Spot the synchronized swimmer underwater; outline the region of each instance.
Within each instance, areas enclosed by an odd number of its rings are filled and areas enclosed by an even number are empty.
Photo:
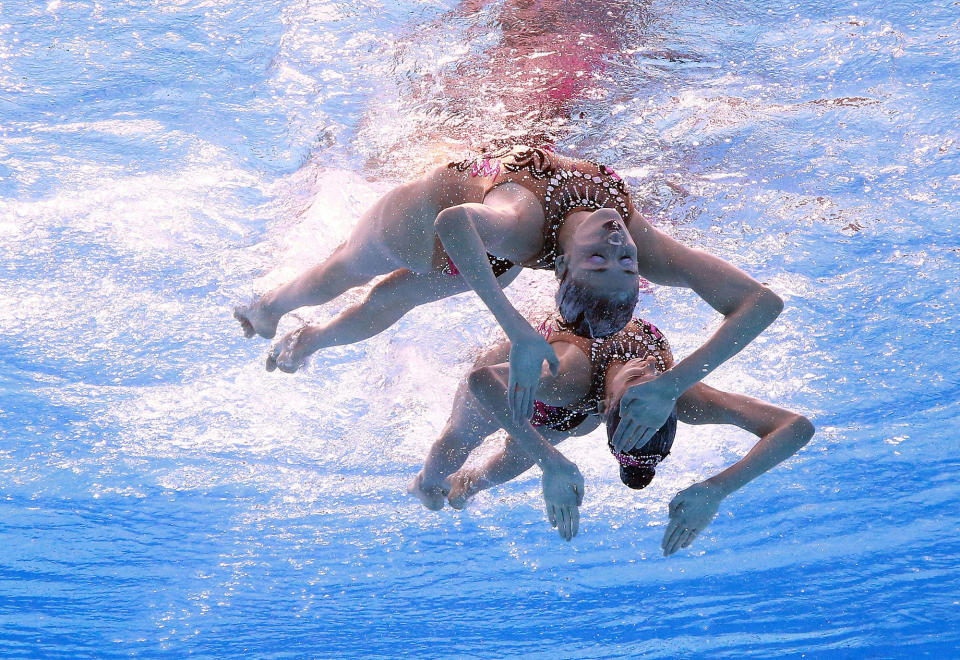
[[[712,519],[724,497],[794,453],[813,435],[807,419],[753,399],[712,389],[699,382],[758,335],[781,313],[783,302],[775,293],[736,267],[708,253],[685,246],[652,226],[634,207],[624,181],[607,165],[558,154],[551,149],[516,145],[433,168],[427,175],[391,190],[360,218],[348,237],[325,261],[233,312],[247,337],[274,338],[281,317],[302,307],[323,304],[384,274],[362,299],[325,324],[301,326],[278,340],[267,355],[266,369],[295,373],[311,354],[323,348],[357,342],[382,332],[414,307],[473,289],[493,315],[509,340],[485,353],[458,392],[449,423],[408,490],[430,509],[441,509],[444,501],[459,509],[476,490],[508,480],[535,463],[541,470],[544,501],[550,522],[567,541],[576,536],[585,483],[578,468],[553,446],[567,436],[585,433],[605,418],[611,447],[625,473],[649,470],[669,452],[677,422],[737,424],[761,437],[748,456],[718,475],[679,493],[670,504],[670,520],[662,544],[666,555],[689,545]],[[641,277],[658,285],[689,288],[724,317],[717,331],[691,354],[675,363],[663,336],[650,345],[639,344],[638,329],[654,327],[633,318]],[[523,267],[554,271],[559,282],[555,331],[538,332],[511,304],[503,292]],[[470,451],[498,427],[509,432],[506,448],[476,474],[458,472]],[[650,480],[624,477],[632,488]],[[649,360],[653,354],[658,355],[658,370]]]
[[[657,2],[646,0],[135,1],[0,0],[0,341],[1,567],[0,658],[150,656],[390,658],[502,657],[707,658],[738,657],[960,657],[960,485],[953,433],[960,411],[960,264],[960,59],[957,2]]]

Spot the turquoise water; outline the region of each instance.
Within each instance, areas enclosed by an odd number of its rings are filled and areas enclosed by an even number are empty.
[[[0,652],[5,657],[74,657],[91,655],[532,657],[952,657],[960,650],[957,324],[960,194],[960,6],[951,2],[766,3],[566,2],[131,1],[110,3],[0,1],[0,474]],[[402,493],[446,419],[456,384],[495,328],[475,298],[465,295],[414,311],[391,330],[363,344],[324,351],[298,376],[264,373],[265,342],[244,341],[229,313],[234,303],[285,280],[329,253],[368,204],[398,180],[491,139],[541,139],[617,167],[660,226],[679,239],[729,259],[782,294],[788,308],[772,328],[707,381],[808,414],[819,432],[800,454],[726,500],[717,519],[689,549],[665,560],[657,552],[672,494],[732,462],[752,445],[752,437],[731,428],[682,427],[673,452],[648,490],[626,491],[598,435],[563,445],[587,478],[580,537],[565,545],[545,522],[535,474],[483,495],[465,512],[427,512]],[[644,295],[641,306],[683,356],[705,339],[718,318],[689,292],[657,289]],[[508,291],[520,309],[533,315],[549,308],[551,277],[528,272]],[[304,319],[329,319],[343,303],[303,312]]]

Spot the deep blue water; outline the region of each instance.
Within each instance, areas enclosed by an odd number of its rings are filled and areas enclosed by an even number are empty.
[[[353,657],[952,657],[960,655],[960,549],[958,295],[960,288],[960,5],[954,2],[642,2],[638,0],[423,2],[26,1],[0,2],[0,655],[6,657],[152,656]],[[330,252],[366,206],[401,179],[492,139],[537,139],[617,167],[659,225],[680,240],[720,255],[772,286],[788,304],[776,325],[706,381],[808,414],[819,430],[803,452],[724,501],[718,518],[689,549],[664,560],[658,550],[672,494],[738,459],[754,440],[736,429],[682,427],[674,451],[648,490],[627,492],[599,435],[564,444],[588,481],[580,535],[568,545],[546,524],[534,473],[479,497],[466,512],[426,512],[402,493],[446,419],[456,384],[496,328],[474,296],[462,296],[416,310],[389,331],[363,344],[326,351],[296,377],[262,371],[267,342],[244,341],[230,315],[232,304],[286,280]],[[642,313],[663,329],[681,357],[707,338],[718,317],[688,291],[656,290],[641,299]],[[528,272],[508,291],[523,312],[547,310],[554,286],[548,275]],[[330,318],[341,300],[300,317]]]

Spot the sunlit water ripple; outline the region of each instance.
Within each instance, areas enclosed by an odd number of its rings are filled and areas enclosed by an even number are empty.
[[[0,649],[5,657],[158,654],[281,656],[563,657],[952,656],[960,650],[960,586],[957,315],[960,199],[960,12],[953,2],[765,3],[600,3],[452,2],[114,2],[0,2],[0,431]],[[455,386],[496,328],[475,298],[466,295],[412,312],[393,329],[363,344],[325,351],[295,378],[262,371],[266,343],[243,340],[230,314],[231,304],[283,281],[331,251],[365,207],[402,177],[492,139],[537,139],[617,166],[661,228],[742,267],[782,295],[788,306],[774,327],[707,380],[810,415],[819,432],[802,453],[725,501],[717,519],[690,549],[666,560],[657,553],[670,496],[744,454],[752,437],[729,428],[685,428],[650,489],[627,492],[597,436],[564,445],[587,479],[581,534],[568,546],[546,525],[534,474],[481,496],[464,513],[427,513],[402,493],[448,414]],[[705,339],[718,318],[688,291],[655,290],[640,303],[683,356]],[[549,275],[524,273],[509,293],[525,313],[547,310],[554,289]],[[342,302],[300,315],[328,319]]]

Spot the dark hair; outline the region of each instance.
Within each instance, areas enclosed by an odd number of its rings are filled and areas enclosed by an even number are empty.
[[[639,281],[635,279],[633,290],[624,295],[606,295],[572,277],[567,270],[562,277],[556,295],[556,300],[560,314],[565,324],[577,335],[595,338],[604,337],[621,331],[632,319],[639,296]]]
[[[609,450],[617,457],[620,464],[620,477],[623,483],[633,489],[641,489],[649,485],[655,475],[655,468],[670,452],[675,437],[677,424],[677,414],[674,408],[664,425],[643,446],[635,448],[618,456],[612,445],[612,439],[620,422],[619,399],[608,410],[606,424]]]

